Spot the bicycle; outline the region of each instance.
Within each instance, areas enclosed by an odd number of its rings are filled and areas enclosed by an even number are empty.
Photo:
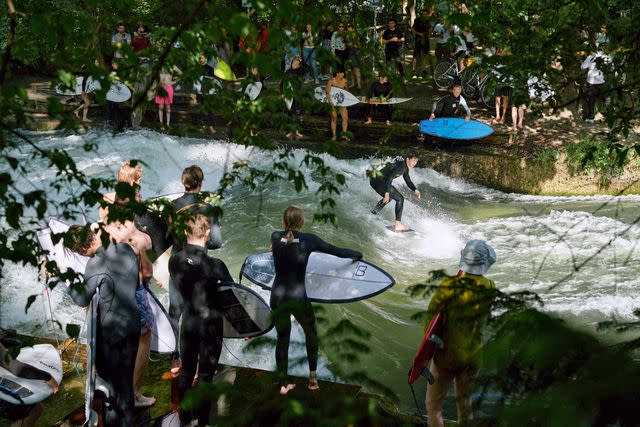
[[[434,82],[438,88],[448,88],[458,80],[460,80],[461,75],[464,71],[459,71],[458,68],[457,62],[454,60],[445,59],[445,60],[437,64],[434,69]]]

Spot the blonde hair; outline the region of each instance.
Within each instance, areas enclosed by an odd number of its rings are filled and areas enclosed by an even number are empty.
[[[191,230],[186,233],[188,237],[199,239],[201,239],[205,237],[211,226],[211,222],[209,218],[205,215],[201,214],[197,214],[186,223]]]
[[[296,206],[290,206],[285,209],[283,216],[283,224],[287,232],[286,237],[286,244],[288,245],[292,243],[294,239],[293,231],[300,231],[304,223],[304,212],[300,207]]]
[[[139,182],[142,176],[143,171],[142,167],[136,164],[135,166],[131,165],[131,162],[126,162],[122,164],[122,165],[118,173],[118,181],[128,183],[132,185]]]

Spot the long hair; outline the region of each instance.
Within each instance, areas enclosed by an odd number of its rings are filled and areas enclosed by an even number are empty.
[[[286,239],[286,244],[288,245],[292,243],[294,239],[293,231],[299,231],[302,227],[304,223],[304,215],[303,211],[300,207],[296,206],[290,206],[285,209],[283,216],[283,222],[286,232],[287,230]]]

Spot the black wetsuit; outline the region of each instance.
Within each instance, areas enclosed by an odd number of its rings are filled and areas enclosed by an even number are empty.
[[[433,103],[432,109],[432,113],[437,117],[454,117],[457,110],[461,105],[464,108],[467,115],[470,116],[471,112],[468,106],[464,97],[460,96],[456,97],[452,94],[448,94]]]
[[[94,294],[99,291],[96,344],[96,372],[114,393],[106,402],[103,410],[105,426],[133,426],[134,397],[133,386],[133,374],[140,333],[140,325],[139,312],[135,296],[139,275],[138,257],[127,243],[111,243],[106,250],[101,247],[87,263],[84,275],[84,288],[77,290],[71,287],[69,292],[73,300],[82,307],[88,306]]]
[[[271,294],[270,305],[272,309],[277,333],[276,354],[277,371],[280,377],[281,385],[285,384],[288,367],[288,352],[291,329],[290,315],[293,315],[302,327],[305,335],[307,354],[310,371],[315,371],[317,367],[318,353],[318,343],[316,321],[312,306],[307,297],[305,283],[306,269],[310,254],[315,251],[327,253],[343,258],[361,259],[362,253],[353,250],[338,248],[309,233],[293,232],[294,240],[290,245],[286,243],[286,231],[273,232],[271,239],[271,244],[276,272]]]
[[[180,349],[182,364],[179,381],[179,397],[181,401],[191,386],[199,361],[199,383],[210,383],[215,372],[222,347],[223,331],[223,321],[220,304],[217,294],[217,288],[220,283],[233,281],[226,266],[221,260],[209,257],[204,247],[186,244],[182,250],[175,253],[170,258],[169,267],[172,283],[184,298],[180,335]],[[198,425],[206,425],[209,421],[210,403],[198,409]],[[192,415],[183,413],[180,422],[185,423]]]
[[[12,358],[8,354],[8,349],[0,342],[0,367],[4,368],[16,376],[22,378],[35,380],[48,381],[53,378],[50,374],[35,367],[24,363]],[[0,399],[0,416],[11,421],[16,421],[26,417],[35,405],[15,405]]]
[[[396,221],[401,221],[403,209],[404,198],[400,192],[392,185],[392,181],[396,178],[402,175],[407,185],[413,191],[417,190],[410,178],[409,169],[404,158],[395,162],[385,165],[381,172],[381,176],[372,178],[369,183],[373,189],[384,198],[385,193],[389,193],[391,199],[395,200],[395,215]],[[383,198],[377,204],[371,212],[375,214],[379,213],[385,205]]]
[[[375,100],[380,97],[389,98],[392,92],[392,86],[390,82],[382,83],[378,82],[380,81],[376,81],[371,84],[369,89],[367,97],[371,100]],[[369,104],[367,114],[368,118],[373,116],[374,108],[382,113],[385,120],[391,120],[392,112],[392,106],[388,104]]]
[[[295,69],[290,67],[286,72],[281,86],[281,90],[284,91],[284,85],[287,84],[291,85],[291,89],[294,93],[292,105],[290,109],[287,112],[289,124],[294,125],[300,125],[300,116],[302,113],[302,104],[299,99],[302,91],[302,86],[303,78],[307,70],[302,65]]]
[[[207,243],[207,249],[216,249],[220,248],[222,244],[221,227],[219,223],[218,216],[220,209],[208,204],[204,200],[208,193],[186,193],[174,200],[174,208],[176,213],[187,211],[192,215],[201,214],[208,216],[211,222],[210,234]],[[178,331],[178,322],[183,309],[183,299],[179,291],[176,291],[175,286],[169,284],[169,316],[175,331]],[[185,239],[174,235],[172,254],[179,252],[186,243]]]

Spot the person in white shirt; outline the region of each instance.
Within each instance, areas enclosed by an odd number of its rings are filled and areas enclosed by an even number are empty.
[[[586,102],[584,113],[584,118],[585,122],[593,123],[597,104],[602,97],[602,90],[605,83],[605,77],[602,71],[603,65],[611,63],[611,57],[602,50],[591,54],[584,60],[581,66],[582,70],[587,70],[587,79]]]

